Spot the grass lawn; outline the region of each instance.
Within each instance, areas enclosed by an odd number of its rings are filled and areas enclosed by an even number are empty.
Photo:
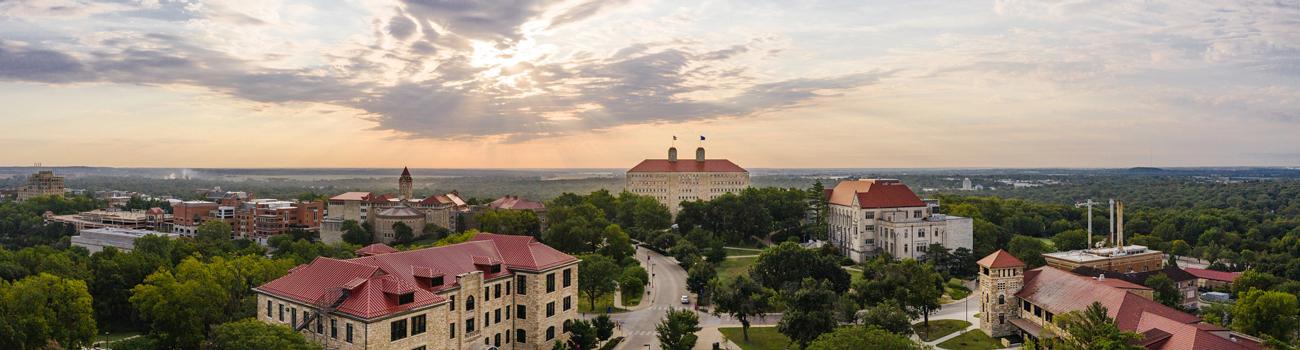
[[[578,304],[578,308],[579,312],[594,313],[603,313],[606,311],[606,307],[612,308],[612,313],[618,313],[625,312],[628,310],[619,308],[613,307],[613,292],[596,299],[596,303],[597,307],[593,310],[589,302],[589,300],[583,293],[576,296],[579,299]]]
[[[729,340],[737,344],[744,350],[781,350],[785,349],[790,345],[791,341],[788,337],[778,332],[775,327],[751,327],[749,330],[749,342],[743,341],[742,327],[720,327],[718,330]]]
[[[763,251],[758,249],[743,248],[729,247],[725,247],[724,250],[727,256],[736,256],[757,255]]]
[[[984,350],[1001,348],[1001,344],[988,336],[978,329],[969,331],[942,343],[938,344],[938,348],[953,350]]]
[[[971,291],[967,288],[963,286],[959,286],[945,285],[946,294],[947,293],[951,300],[959,300],[964,298],[971,294]]]
[[[953,333],[964,329],[970,325],[969,322],[961,320],[931,320],[928,329],[922,322],[912,325],[913,330],[919,337],[925,341],[933,341]]]
[[[733,279],[738,275],[747,274],[750,267],[756,263],[758,257],[745,257],[747,258],[727,259],[720,263],[716,267],[717,275],[720,281],[729,281]]]

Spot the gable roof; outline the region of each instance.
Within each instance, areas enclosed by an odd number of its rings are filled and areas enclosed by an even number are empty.
[[[382,243],[373,243],[375,244],[368,245],[354,252],[359,256],[366,256],[384,254],[396,252],[397,250],[389,246]]]
[[[368,197],[371,196],[371,192],[346,192],[332,197],[331,196],[330,200],[335,201],[359,201],[364,200]]]
[[[1121,329],[1134,330],[1144,313],[1151,313],[1180,322],[1187,323],[1200,322],[1199,318],[1130,292],[1130,290],[1150,290],[1145,287],[1115,279],[1098,280],[1093,278],[1077,275],[1049,266],[1045,266],[1025,272],[1024,286],[1015,295],[1056,314],[1086,309],[1093,302],[1100,303],[1107,308],[1108,316],[1114,319]]]
[[[646,159],[627,171],[628,173],[639,172],[748,172],[746,170],[727,159],[707,159],[702,162],[691,159],[672,161],[665,159]]]
[[[1198,278],[1226,282],[1233,282],[1242,273],[1238,272],[1228,272],[1195,268],[1186,268],[1185,271]]]
[[[833,188],[829,197],[829,203],[844,206],[854,206],[864,209],[910,207],[923,207],[927,206],[909,187],[898,180],[888,179],[862,179],[841,181]]]
[[[976,263],[980,266],[991,268],[997,268],[1020,267],[1027,266],[1024,262],[1005,250],[1000,249],[977,261]]]
[[[397,251],[343,260],[322,257],[292,269],[284,276],[255,288],[258,291],[314,305],[327,304],[338,298],[342,290],[350,290],[337,311],[363,318],[371,319],[446,301],[436,292],[458,287],[458,280],[449,277],[481,270],[486,280],[510,276],[514,270],[537,271],[579,261],[576,257],[558,251],[535,240],[529,236],[515,236],[480,233],[467,242],[452,245],[405,251]],[[414,302],[400,305],[396,295],[413,292]],[[495,273],[479,266],[502,262],[506,266]],[[386,251],[392,248],[379,244],[365,247],[361,250]],[[429,277],[447,276],[442,285],[432,286]]]
[[[520,210],[536,210],[545,209],[545,205],[543,203],[519,198],[518,196],[510,195],[506,195],[489,203],[489,207],[493,209]]]

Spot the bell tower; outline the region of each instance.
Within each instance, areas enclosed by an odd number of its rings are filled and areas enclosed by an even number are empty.
[[[413,189],[413,180],[411,176],[408,168],[404,167],[403,171],[399,179],[399,195],[404,205],[407,200],[412,199]]]
[[[979,295],[981,308],[980,321],[980,329],[991,337],[999,337],[1011,335],[1016,332],[1016,327],[1010,323],[1012,319],[1018,318],[1018,301],[1014,296],[1023,285],[1026,264],[1005,250],[999,250],[977,261],[979,268]]]

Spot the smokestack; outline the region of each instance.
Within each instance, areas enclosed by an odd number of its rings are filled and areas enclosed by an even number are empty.
[[[703,147],[698,147],[696,151],[696,161],[700,162],[704,162],[706,158],[705,157],[705,151]]]
[[[1107,240],[1113,244],[1115,241],[1115,199],[1109,199],[1109,207],[1108,236]]]
[[[1122,201],[1116,201],[1117,221],[1117,246],[1121,254],[1124,250],[1125,243],[1124,238],[1123,212],[1124,208]]]
[[[675,147],[671,147],[668,151],[668,161],[673,162],[677,161],[677,150]]]

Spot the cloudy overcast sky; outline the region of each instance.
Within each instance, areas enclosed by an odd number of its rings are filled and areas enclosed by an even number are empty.
[[[643,158],[662,157],[674,134],[679,147],[694,148],[703,133],[711,157],[729,158],[746,167],[1104,167],[1230,165],[1300,165],[1300,1],[1003,1],[523,0],[295,1],[291,0],[139,1],[0,0],[0,164],[221,167],[628,167]]]

